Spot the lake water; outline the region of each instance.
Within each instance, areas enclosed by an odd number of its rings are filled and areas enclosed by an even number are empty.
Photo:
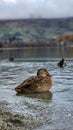
[[[0,101],[4,101],[7,102],[8,106],[8,107],[12,112],[17,113],[30,114],[39,118],[42,123],[42,127],[40,124],[40,127],[36,129],[39,130],[73,130],[73,48],[66,48],[60,47],[62,48],[56,47],[44,47],[46,48],[40,47],[42,48],[33,48],[13,49],[1,49],[0,52]],[[47,69],[48,71],[52,76],[53,81],[53,85],[49,92],[41,94],[38,94],[17,96],[15,91],[14,88],[20,84],[23,81],[31,76],[36,75],[38,69],[40,68],[43,67]],[[67,61],[67,65],[65,68],[61,68],[57,67],[57,64],[60,59],[64,57]],[[11,56],[15,57],[13,62],[11,62],[7,59]]]

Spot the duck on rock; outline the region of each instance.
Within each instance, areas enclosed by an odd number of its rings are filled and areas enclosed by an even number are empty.
[[[52,81],[51,76],[45,68],[42,68],[37,71],[37,75],[35,76],[33,76],[28,79],[27,79],[18,86],[15,88],[15,90],[18,94],[22,94],[35,93],[39,93],[48,91],[51,87],[52,85]]]

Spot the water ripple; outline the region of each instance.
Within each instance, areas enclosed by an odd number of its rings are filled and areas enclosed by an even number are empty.
[[[31,61],[31,62],[20,61],[16,61],[12,63],[6,60],[1,61],[0,68],[0,100],[2,101],[6,101],[8,104],[8,109],[9,107],[11,111],[21,113],[26,113],[31,114],[40,118],[41,121],[43,122],[43,129],[46,130],[48,129],[48,126],[46,125],[49,125],[49,129],[53,129],[53,128],[58,129],[62,128],[65,129],[71,128],[71,127],[73,124],[73,84],[73,65],[72,59],[70,62],[69,60],[69,65],[65,68],[64,69],[57,67],[57,59],[53,60],[51,60],[43,62],[44,61],[38,62],[40,61],[35,62]],[[15,91],[14,88],[27,78],[33,75],[36,75],[38,69],[42,67],[45,67],[52,76],[53,80],[53,85],[50,91],[50,93],[34,95],[29,95],[17,96]],[[46,126],[45,128],[44,126],[45,124]],[[41,130],[41,129],[42,128],[38,129]]]

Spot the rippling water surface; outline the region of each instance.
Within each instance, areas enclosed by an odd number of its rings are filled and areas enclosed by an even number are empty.
[[[27,55],[27,51],[25,54],[25,49],[24,51],[13,53],[15,57],[14,61],[13,62],[9,62],[8,59],[9,54],[11,55],[9,51],[4,51],[0,53],[1,54],[0,57],[0,101],[5,101],[8,103],[8,107],[12,112],[19,113],[25,113],[30,114],[34,116],[37,116],[43,123],[44,124],[37,129],[38,130],[54,130],[52,129],[59,130],[72,130],[73,128],[73,58],[65,55],[66,61],[67,59],[67,64],[66,68],[61,68],[57,67],[57,62],[60,60],[61,56],[55,56],[55,57],[50,54],[51,56],[49,56],[48,51],[46,52],[41,52],[42,54],[38,56],[36,56],[37,52],[36,50],[36,54],[33,52],[31,57],[31,53],[28,52],[29,55]],[[17,96],[15,91],[14,88],[27,78],[33,75],[36,75],[38,69],[40,68],[42,67],[46,68],[51,75],[52,75],[53,81],[53,85],[49,92],[41,94],[34,94],[19,96]]]

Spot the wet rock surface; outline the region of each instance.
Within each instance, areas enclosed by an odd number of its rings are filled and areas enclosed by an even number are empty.
[[[0,130],[29,130],[34,129],[40,126],[41,124],[40,119],[39,119],[36,117],[31,116],[33,115],[23,114],[24,115],[20,114],[15,113],[17,114],[14,113],[11,113],[6,107],[7,104],[5,103],[0,102]]]

